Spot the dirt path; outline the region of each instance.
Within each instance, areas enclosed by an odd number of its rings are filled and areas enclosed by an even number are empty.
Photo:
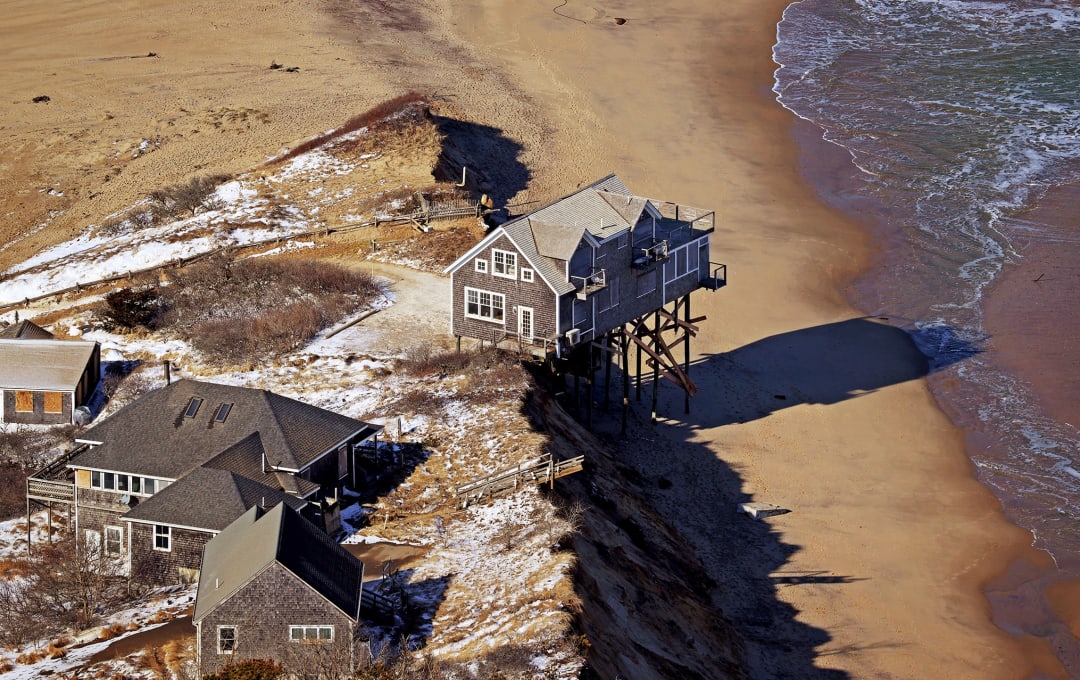
[[[429,345],[434,349],[451,349],[455,343],[450,333],[450,321],[447,304],[451,296],[451,285],[448,277],[390,264],[375,262],[362,262],[350,266],[370,272],[388,281],[394,303],[389,307],[340,332],[332,338],[323,341],[347,351],[375,354],[397,354],[422,345]]]

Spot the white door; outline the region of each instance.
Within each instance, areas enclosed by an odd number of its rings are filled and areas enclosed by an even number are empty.
[[[518,306],[518,334],[521,339],[527,341],[531,341],[533,337],[533,308]]]

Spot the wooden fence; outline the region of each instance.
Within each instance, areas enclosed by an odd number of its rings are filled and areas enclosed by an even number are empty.
[[[469,216],[480,216],[482,207],[479,202],[464,200],[440,202],[428,202],[425,198],[422,207],[410,215],[336,227],[327,227],[282,235],[248,243],[227,245],[185,258],[177,258],[171,261],[87,282],[78,282],[72,286],[26,298],[20,301],[0,305],[0,313],[28,306],[32,303],[73,293],[80,293],[86,290],[128,279],[139,275],[155,273],[171,268],[180,268],[222,253],[230,257],[242,251],[304,238],[310,238],[350,232],[382,225],[396,225]],[[40,265],[12,275],[17,276],[47,267],[47,265]],[[430,209],[423,207],[429,205]]]

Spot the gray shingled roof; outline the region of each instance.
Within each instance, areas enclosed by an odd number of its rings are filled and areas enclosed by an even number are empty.
[[[525,258],[560,296],[577,290],[569,281],[565,270],[558,261],[569,260],[586,232],[600,241],[633,227],[648,203],[647,199],[633,195],[618,177],[612,174],[536,210],[509,221],[493,232],[479,244],[452,264],[446,271],[451,273],[468,261],[476,249],[497,239],[500,233],[505,232]]]
[[[382,428],[263,390],[187,380],[181,380],[147,394],[78,437],[80,441],[101,442],[70,461],[69,467],[107,470],[176,479],[256,433],[269,465],[300,471],[337,444],[357,434],[376,433]],[[222,403],[233,404],[224,423],[213,422],[215,414]],[[194,417],[184,417],[193,397],[204,399]]]
[[[24,389],[58,391],[70,391],[75,389],[93,355],[97,343],[89,341],[28,339],[0,339],[0,389]]]
[[[625,186],[619,178],[614,175],[610,175],[517,219],[527,219],[550,223],[582,227],[598,238],[604,239],[628,226],[627,221],[602,194],[618,194],[632,197],[632,193]]]
[[[529,218],[528,222],[530,226],[537,251],[541,256],[566,261],[571,258],[581,240],[585,230],[585,227],[546,222],[538,219]]]
[[[264,466],[263,455],[264,451],[259,433],[255,432],[230,447],[205,463],[203,467],[232,471],[268,486],[281,489],[294,496],[303,498],[320,488],[318,484],[288,473],[277,472]]]
[[[124,515],[123,520],[180,526],[217,532],[222,530],[252,507],[257,506],[270,507],[282,502],[297,510],[305,506],[306,502],[288,494],[279,488],[273,488],[227,470],[200,467],[149,498],[145,499]]]
[[[363,576],[363,564],[317,527],[282,503],[269,510],[253,507],[209,542],[205,548],[193,619],[197,623],[261,572],[276,562],[280,564],[354,620],[358,617]]]
[[[0,331],[0,339],[53,339],[56,337],[52,333],[48,331],[29,320],[23,320]]]

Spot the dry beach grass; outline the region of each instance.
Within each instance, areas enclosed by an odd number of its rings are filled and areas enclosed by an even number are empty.
[[[798,172],[829,167],[797,156],[790,117],[771,100],[769,49],[784,1],[715,3],[693,0],[675,8],[628,0],[612,10],[570,2],[555,14],[547,4],[471,0],[392,9],[382,3],[169,3],[159,0],[80,4],[19,0],[7,4],[0,36],[6,102],[1,126],[9,152],[0,159],[0,265],[9,266],[126,208],[153,190],[182,183],[195,175],[239,173],[383,100],[414,89],[430,94],[450,157],[477,159],[471,171],[480,190],[513,203],[557,196],[615,169],[636,192],[717,209],[712,258],[730,265],[730,288],[694,298],[694,310],[709,317],[695,346],[699,395],[685,418],[675,395],[665,391],[661,426],[635,425],[638,444],[618,443],[616,472],[684,542],[681,550],[709,575],[704,594],[746,640],[752,677],[1024,677],[1037,667],[1058,678],[1042,642],[1012,638],[993,626],[979,588],[1030,538],[1003,520],[996,500],[974,480],[959,434],[941,414],[921,379],[926,370],[903,335],[852,310],[837,286],[866,262],[870,250],[857,229],[813,196]],[[618,666],[659,678],[641,651],[665,633],[594,619],[589,633]],[[752,526],[732,512],[735,501],[770,500],[793,508],[789,515]],[[604,577],[588,580],[596,606],[607,594]],[[300,69],[268,69],[272,62]]]

